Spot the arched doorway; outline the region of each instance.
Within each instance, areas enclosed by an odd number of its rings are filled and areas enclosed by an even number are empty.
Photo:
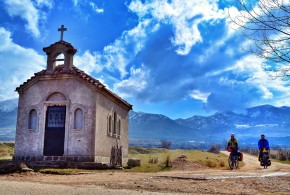
[[[55,102],[48,106],[46,112],[45,126],[44,145],[44,150],[43,152],[44,156],[63,156],[64,152],[65,129],[66,113],[66,106],[58,103],[56,102],[60,102],[66,100],[65,96],[63,94],[59,93],[52,93],[47,100],[50,102]]]

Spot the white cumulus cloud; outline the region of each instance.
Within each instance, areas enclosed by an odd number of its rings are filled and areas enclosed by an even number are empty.
[[[116,69],[120,72],[121,78],[124,78],[128,73],[125,67],[131,62],[141,49],[143,49],[144,43],[146,41],[147,31],[150,25],[150,20],[145,20],[140,22],[136,27],[128,31],[124,31],[120,38],[115,40],[115,42],[105,47],[102,53],[96,54],[97,64],[102,64],[106,68],[110,70]]]
[[[136,69],[132,67],[130,71],[130,75],[132,75],[127,79],[123,80],[120,82],[115,84],[113,88],[114,88],[114,91],[124,98],[133,97],[138,93],[141,92],[148,87],[148,82],[150,78],[150,71],[148,70],[143,66],[141,67]]]
[[[100,14],[104,12],[104,9],[97,6],[94,2],[91,2],[89,3],[92,8],[95,12]]]
[[[30,0],[4,0],[4,5],[6,10],[11,17],[19,17],[26,21],[28,23],[24,26],[27,30],[27,31],[31,32],[34,37],[39,38],[41,34],[39,28],[39,27],[41,20],[46,20],[46,14],[42,12],[39,8],[44,7],[52,8],[52,1],[48,0],[37,0],[34,2]]]
[[[14,43],[11,37],[11,33],[0,26],[0,70],[1,74],[0,81],[1,82],[0,89],[0,100],[3,100],[17,97],[17,93],[15,91],[16,87],[17,87],[28,79],[34,75],[34,73],[44,69],[46,61],[44,56],[37,54],[37,52],[32,49],[22,47]]]
[[[193,99],[200,100],[205,103],[207,102],[207,99],[210,94],[211,93],[204,93],[198,90],[193,90],[189,92],[189,96],[193,98]]]
[[[142,19],[151,16],[153,20],[164,23],[173,25],[174,32],[175,36],[171,38],[172,43],[176,48],[176,52],[181,55],[187,55],[190,51],[192,46],[199,42],[203,42],[198,26],[201,22],[208,21],[213,22],[217,20],[225,18],[228,14],[223,10],[218,9],[218,0],[211,1],[197,0],[193,1],[175,0],[168,2],[164,0],[142,3],[141,1],[137,0],[131,3],[129,7],[132,11],[136,12],[138,16]]]
[[[286,86],[290,84],[290,81],[285,81],[278,79],[273,80],[269,79],[269,75],[263,70],[261,65],[263,60],[253,55],[248,55],[240,60],[231,68],[233,72],[242,75],[247,75],[248,77],[244,82],[250,85],[257,87],[260,91],[262,100],[258,98],[256,102],[253,98],[253,105],[265,103],[270,103],[277,106],[280,105],[281,100],[283,103],[288,102],[289,105],[289,97],[290,93],[288,87]],[[283,104],[286,105],[288,104]]]
[[[100,72],[102,70],[102,66],[99,64],[97,64],[98,59],[100,56],[97,52],[92,53],[89,51],[85,51],[84,54],[80,55],[76,55],[74,58],[74,65],[75,65],[88,74],[90,74],[94,72]]]

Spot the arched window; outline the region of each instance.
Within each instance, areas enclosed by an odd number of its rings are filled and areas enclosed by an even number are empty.
[[[117,127],[117,116],[115,111],[114,113],[114,119],[112,120],[114,120],[113,124],[114,122],[113,127],[113,134],[116,135]]]
[[[28,125],[28,129],[35,130],[36,130],[37,126],[37,113],[35,109],[33,109],[29,112]]]
[[[121,130],[121,120],[119,118],[118,123],[118,136],[120,136]]]
[[[83,113],[82,109],[78,108],[77,108],[74,113],[74,129],[82,129],[83,127]]]
[[[66,100],[66,98],[64,94],[57,92],[53,92],[55,93],[50,94],[46,100],[49,101],[62,101]]]
[[[112,132],[112,119],[111,114],[108,118],[108,133],[111,134]]]

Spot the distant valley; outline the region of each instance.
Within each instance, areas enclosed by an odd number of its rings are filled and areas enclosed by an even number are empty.
[[[164,115],[131,111],[129,118],[129,144],[147,147],[159,147],[161,141],[171,141],[171,148],[183,148],[188,149],[206,147],[213,144],[225,145],[231,133],[235,133],[241,147],[256,147],[260,134],[264,133],[269,140],[272,147],[285,147],[290,148],[290,107],[276,107],[269,105],[264,105],[246,109],[244,113],[224,112],[220,112],[210,116],[195,116],[185,119],[179,119],[173,120]],[[17,98],[12,100],[0,101],[0,141],[14,141],[15,137],[15,133],[17,112]]]

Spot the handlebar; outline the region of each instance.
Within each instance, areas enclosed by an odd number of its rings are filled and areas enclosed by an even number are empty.
[[[264,148],[259,149],[260,152],[267,153],[265,152],[270,153],[270,149]]]

